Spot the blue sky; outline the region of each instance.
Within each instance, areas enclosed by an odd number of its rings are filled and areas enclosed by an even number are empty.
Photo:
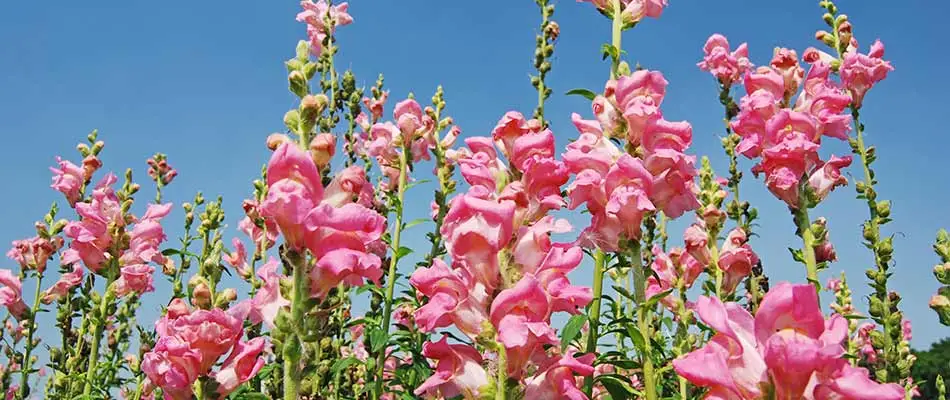
[[[292,56],[296,41],[304,37],[304,27],[293,20],[298,7],[295,1],[151,2],[137,0],[118,2],[15,2],[0,14],[0,135],[8,143],[0,164],[0,180],[7,187],[0,202],[0,244],[33,234],[32,226],[60,196],[49,189],[49,171],[57,154],[78,161],[74,146],[96,127],[106,142],[105,168],[120,172],[131,166],[146,188],[145,159],[156,151],[165,152],[180,174],[166,195],[180,205],[200,189],[209,197],[224,195],[231,238],[241,214],[240,204],[269,156],[263,141],[269,133],[282,130],[281,116],[296,103],[287,89],[283,61]],[[938,286],[929,272],[936,261],[930,247],[938,227],[950,227],[946,150],[950,144],[940,122],[950,84],[940,70],[950,60],[943,49],[942,17],[950,11],[944,3],[918,0],[875,6],[878,2],[843,1],[839,6],[850,15],[864,51],[876,37],[883,40],[896,71],[868,95],[863,114],[870,143],[879,146],[878,177],[880,198],[893,200],[893,222],[886,231],[895,234],[896,263],[892,286],[904,296],[902,307],[915,326],[913,345],[923,348],[950,332],[938,324],[926,303]],[[539,15],[532,0],[491,0],[464,2],[355,0],[350,7],[356,23],[338,31],[342,48],[337,65],[354,71],[360,83],[370,85],[381,71],[394,101],[414,91],[419,99],[428,99],[440,83],[445,87],[448,111],[467,135],[486,135],[505,111],[514,109],[530,114],[537,97],[528,79]],[[775,45],[801,50],[814,45],[813,32],[824,27],[817,1],[720,1],[674,0],[660,20],[648,20],[623,37],[628,61],[662,71],[670,82],[664,113],[669,120],[688,120],[694,125],[694,154],[708,154],[723,174],[725,157],[718,144],[722,113],[713,79],[695,67],[705,40],[714,31],[727,35],[734,44],[748,41],[754,63],[766,64]],[[562,0],[554,16],[562,28],[548,84],[555,89],[546,111],[561,146],[577,134],[570,124],[570,112],[591,115],[587,100],[562,94],[573,87],[602,89],[608,68],[599,55],[600,45],[609,40],[609,23],[588,5]],[[804,281],[804,269],[790,259],[786,248],[800,246],[786,208],[747,173],[742,192],[760,210],[761,237],[752,241],[773,281]],[[859,304],[867,293],[863,271],[871,265],[871,255],[858,241],[866,210],[850,187],[836,191],[812,216],[828,216],[839,259],[821,280],[846,270]],[[409,194],[409,220],[427,214],[430,192],[421,186]],[[162,283],[146,303],[145,324],[166,298],[168,286]],[[177,208],[168,221],[171,239],[180,232],[181,212]],[[848,153],[847,144],[828,140],[824,151]],[[579,284],[590,283],[588,263],[573,275]],[[422,247],[422,225],[409,235],[409,245]],[[672,228],[675,242],[684,224],[685,218]],[[142,203],[151,197],[151,189],[143,190]],[[574,219],[576,229],[584,228],[582,219]]]

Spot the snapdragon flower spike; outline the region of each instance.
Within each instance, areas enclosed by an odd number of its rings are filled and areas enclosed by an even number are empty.
[[[77,221],[72,221],[67,224],[64,230],[65,235],[72,240],[69,249],[65,251],[62,257],[62,263],[68,265],[81,261],[91,271],[97,273],[103,268],[105,262],[115,256],[108,252],[113,243],[112,230],[119,227],[124,227],[126,223],[117,197],[112,187],[117,179],[114,174],[109,173],[96,185],[90,203],[76,203],[76,210],[81,219]]]
[[[463,270],[452,270],[440,259],[434,259],[431,267],[425,267],[417,269],[410,278],[410,283],[420,293],[427,297],[428,301],[415,312],[414,316],[417,326],[424,332],[431,332],[440,327],[454,326],[466,335],[475,338],[481,331],[483,323],[489,320],[487,310],[489,303],[489,296],[484,285],[475,281]]]
[[[681,282],[684,290],[689,289],[703,271],[704,266],[683,249],[675,247],[668,252],[663,252],[662,248],[655,245],[652,250],[654,257],[651,267],[655,274],[647,279],[646,298],[650,298],[663,292],[677,287]],[[659,302],[675,313],[680,306],[687,306],[674,296],[665,296]]]
[[[35,270],[41,273],[45,270],[49,259],[59,251],[63,246],[64,242],[62,238],[58,236],[49,239],[37,236],[27,239],[13,241],[11,250],[5,255],[18,263],[23,270]]]
[[[336,27],[348,25],[353,22],[353,18],[348,12],[348,3],[346,2],[331,6],[324,0],[318,0],[316,3],[311,0],[304,0],[300,3],[303,10],[296,16],[297,22],[303,22],[307,24],[307,33],[310,43],[311,53],[319,57],[323,50],[323,42],[334,33]],[[327,23],[328,19],[332,22],[328,27]]]
[[[695,307],[701,320],[717,332],[705,346],[675,360],[673,364],[677,373],[696,385],[709,388],[708,397],[738,399],[758,399],[770,391],[780,398],[836,399],[903,399],[905,390],[897,384],[879,384],[867,378],[867,370],[851,366],[844,356],[845,351],[841,344],[848,332],[847,321],[837,314],[827,320],[822,314],[814,287],[808,284],[796,285],[782,282],[767,293],[754,317],[737,303],[723,303],[717,298],[702,296]]]
[[[623,21],[627,24],[633,24],[641,21],[644,17],[659,18],[663,10],[668,4],[668,0],[622,0],[621,3]],[[579,2],[589,2],[595,5],[599,9],[605,12],[612,12],[611,7],[612,4],[610,0],[576,0]]]

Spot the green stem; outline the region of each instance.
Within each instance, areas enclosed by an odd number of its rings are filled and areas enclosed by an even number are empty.
[[[588,339],[586,349],[586,353],[596,353],[599,336],[599,327],[601,308],[601,301],[603,289],[603,282],[606,263],[606,255],[601,249],[596,249],[593,254],[594,264],[593,287],[593,296],[589,311],[589,326]],[[589,376],[585,380],[585,386],[587,389],[587,393],[590,397],[593,389],[593,378]]]
[[[800,199],[798,209],[794,211],[796,224],[803,242],[802,256],[806,267],[807,280],[815,286],[817,291],[820,293],[821,286],[818,277],[818,271],[815,251],[816,239],[811,229],[811,224],[806,202],[803,197]],[[805,189],[800,187],[800,191],[804,197]]]
[[[83,395],[87,397],[91,395],[97,367],[98,363],[100,342],[104,329],[106,323],[105,318],[114,294],[111,285],[115,279],[113,273],[109,273],[106,283],[106,290],[100,301],[96,319],[90,322],[95,323],[91,345],[88,365],[86,373]]]
[[[496,393],[495,400],[506,400],[507,394],[507,356],[505,347],[499,343],[498,346],[498,369],[496,379]]]
[[[407,183],[408,167],[408,159],[409,151],[408,146],[404,146],[399,156],[400,168],[400,172],[397,190],[397,198],[398,202],[395,212],[395,219],[393,229],[391,247],[393,251],[387,276],[387,281],[386,296],[384,300],[384,304],[383,315],[380,327],[388,338],[389,328],[392,310],[392,305],[394,294],[397,266],[399,259],[400,240],[401,238],[403,213],[403,205]],[[382,395],[384,366],[386,352],[383,348],[377,356],[376,370],[375,375],[375,394],[378,396]]]
[[[301,332],[299,330],[300,323],[304,320],[304,303],[308,297],[306,292],[307,284],[306,257],[293,251],[286,253],[286,259],[292,264],[293,288],[291,295],[291,320],[296,322],[292,331],[287,333],[282,352],[283,360],[283,384],[285,400],[295,400],[299,397],[300,383],[300,376],[299,372],[302,349],[300,341]]]
[[[19,392],[19,397],[25,400],[30,392],[28,381],[29,374],[31,370],[31,355],[34,345],[33,339],[36,328],[36,317],[39,310],[42,289],[41,285],[44,274],[38,271],[34,296],[34,301],[29,318],[29,330],[27,335],[24,354],[21,369],[21,379]]]
[[[622,9],[621,0],[612,0],[613,15],[612,22],[612,46],[617,50],[617,57],[612,59],[611,72],[611,78],[615,80],[618,76],[618,72],[620,61],[623,25],[622,16]]]
[[[646,400],[657,400],[656,386],[654,368],[652,356],[652,309],[648,307],[643,306],[646,300],[646,276],[642,262],[641,246],[638,240],[632,243],[631,256],[631,266],[632,270],[637,271],[634,275],[635,281],[635,297],[640,303],[637,309],[637,321],[639,330],[644,339],[644,347],[641,357],[641,363],[643,372],[644,384],[644,394]]]

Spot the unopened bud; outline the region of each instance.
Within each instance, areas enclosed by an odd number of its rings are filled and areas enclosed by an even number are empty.
[[[214,306],[218,308],[224,308],[237,299],[237,291],[233,288],[228,288],[217,294],[215,301]]]
[[[879,217],[886,218],[890,216],[891,208],[890,201],[883,200],[876,203],[876,211]]]
[[[170,258],[166,258],[162,266],[162,271],[164,275],[171,276],[175,276],[177,269],[174,260]]]
[[[279,133],[273,133],[268,136],[266,142],[267,148],[271,150],[275,150],[285,143],[289,143],[292,142],[291,138],[285,134]]]
[[[554,21],[551,21],[546,28],[546,32],[552,41],[556,41],[560,34],[560,28],[558,23]]]
[[[941,264],[935,266],[933,272],[937,280],[941,283],[945,285],[950,285],[950,262]]]
[[[93,155],[97,155],[101,152],[104,147],[104,142],[102,141],[99,141],[95,142],[91,150],[91,151]]]
[[[303,115],[304,119],[315,119],[318,115],[322,113],[329,103],[329,100],[327,96],[321,93],[316,95],[306,95],[301,101],[300,108]]]
[[[950,299],[943,295],[938,294],[933,296],[929,302],[929,306],[937,313],[941,323],[946,326],[950,326]]]
[[[301,71],[295,70],[290,73],[288,77],[290,91],[302,98],[306,96],[309,90],[309,86],[305,75]]]
[[[629,76],[631,73],[631,69],[629,64],[625,61],[621,61],[618,66],[618,75],[621,76]]]
[[[336,145],[336,138],[333,134],[327,133],[321,133],[314,137],[309,146],[312,159],[318,168],[322,168],[327,165],[328,165],[335,153]]]
[[[205,282],[201,282],[194,286],[192,293],[192,302],[198,307],[204,309],[210,309],[212,304],[211,294],[209,286]]]

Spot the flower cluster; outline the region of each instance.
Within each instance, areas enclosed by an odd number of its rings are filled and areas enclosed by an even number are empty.
[[[593,107],[597,120],[583,120],[578,114],[571,117],[581,136],[569,145],[563,156],[566,165],[575,177],[569,188],[569,208],[573,209],[585,203],[592,216],[592,222],[582,235],[581,243],[587,247],[615,250],[621,237],[639,240],[641,221],[646,213],[661,211],[670,218],[676,218],[700,205],[697,199],[695,157],[683,153],[692,142],[692,126],[687,122],[671,122],[664,119],[659,107],[665,95],[667,82],[659,71],[641,70],[607,83],[605,93],[593,99]],[[623,153],[610,141],[612,137],[626,138],[628,147],[638,150],[642,158]]]
[[[645,17],[658,18],[660,17],[664,9],[668,4],[668,0],[619,0],[623,21],[628,24],[634,24],[640,21]],[[605,13],[612,14],[613,4],[611,0],[578,0],[578,2],[589,2],[593,4],[600,10]]]
[[[249,311],[248,307],[233,307],[226,311],[217,308],[209,310],[200,309],[192,310],[182,299],[176,299],[169,305],[166,315],[156,323],[156,331],[159,336],[154,348],[143,356],[141,368],[153,384],[162,389],[166,399],[183,400],[192,399],[193,385],[200,377],[210,377],[217,383],[216,392],[223,397],[233,392],[236,388],[256,375],[264,365],[265,361],[262,356],[267,350],[267,343],[263,336],[244,341],[244,319]],[[229,354],[216,370],[211,371],[224,354]]]
[[[303,9],[296,17],[298,22],[303,22],[307,24],[307,34],[309,39],[311,52],[316,56],[320,56],[324,48],[326,40],[333,35],[336,27],[348,25],[352,23],[353,19],[348,12],[348,3],[344,2],[333,6],[329,5],[326,0],[318,0],[316,3],[311,0],[302,0],[300,4]]]

